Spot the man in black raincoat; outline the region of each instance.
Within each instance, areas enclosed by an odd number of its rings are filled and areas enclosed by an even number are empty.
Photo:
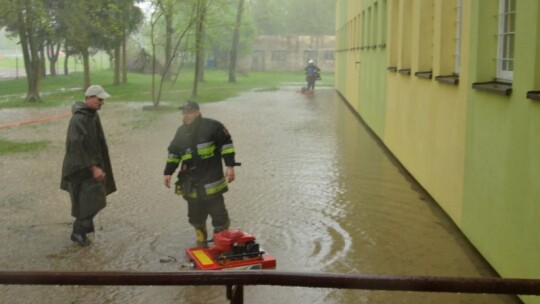
[[[101,109],[105,98],[111,97],[100,85],[92,85],[86,90],[84,102],[80,101],[76,102],[72,108],[73,115],[69,124],[66,141],[66,151],[62,170],[61,189],[70,193],[72,207],[70,212],[75,218],[71,240],[83,247],[88,246],[90,242],[85,235],[94,232],[93,219],[98,212],[106,206],[106,196],[116,191],[116,187],[106,142],[99,116],[97,111]]]

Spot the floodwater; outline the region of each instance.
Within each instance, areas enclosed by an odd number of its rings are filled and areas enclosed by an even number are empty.
[[[318,88],[313,98],[298,94],[295,88],[284,88],[274,92],[252,92],[227,101],[202,105],[203,115],[223,121],[232,135],[241,167],[236,168],[236,179],[225,196],[233,227],[255,234],[263,249],[277,257],[278,271],[389,275],[457,276],[468,277],[495,276],[492,271],[439,208],[399,168],[364,128],[333,89]],[[80,248],[69,240],[71,221],[68,194],[58,189],[67,118],[0,130],[0,139],[49,140],[49,146],[43,151],[3,156],[0,160],[0,266],[0,270],[51,271],[181,271],[186,269],[183,250],[194,245],[195,235],[187,222],[185,202],[163,186],[163,171],[167,146],[181,120],[180,112],[158,114],[141,111],[141,105],[114,103],[106,104],[101,112],[119,192],[109,195],[109,204],[96,219],[97,230],[90,247]],[[224,286],[137,287],[29,286],[0,286],[0,303],[227,303]],[[395,292],[264,286],[247,286],[244,290],[244,303],[518,303],[510,296],[436,293]],[[66,107],[46,110],[48,115],[65,113]],[[174,256],[178,262],[162,263],[160,258]],[[0,125],[13,122],[7,120],[0,110]]]

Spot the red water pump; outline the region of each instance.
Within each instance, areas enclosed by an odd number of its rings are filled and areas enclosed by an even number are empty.
[[[236,269],[272,269],[276,268],[276,259],[272,256],[262,251],[254,236],[239,229],[228,229],[214,234],[212,242],[215,244],[211,247],[199,247],[189,248],[185,251],[188,257],[193,263],[196,269],[205,270]]]

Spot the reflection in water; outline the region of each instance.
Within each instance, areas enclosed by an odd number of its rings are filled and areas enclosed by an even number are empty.
[[[256,112],[242,100],[232,102],[242,104],[239,117],[249,117],[239,137],[246,142],[240,144],[240,159],[253,154],[258,156],[254,163],[242,168],[241,174],[253,184],[248,194],[236,188],[229,196],[249,197],[256,192],[252,211],[242,204],[242,210],[235,210],[236,216],[244,221],[248,217],[252,223],[246,223],[247,227],[257,227],[256,234],[270,251],[278,256],[279,270],[333,272],[367,274],[394,275],[473,276],[491,275],[489,268],[476,254],[440,209],[406,176],[364,128],[333,90],[319,90],[313,99],[290,97],[287,90],[252,98],[251,104],[258,104]],[[296,294],[284,289],[285,299],[301,297],[304,303],[394,303],[397,295],[402,303],[456,303],[514,303],[509,297],[469,295],[323,290],[303,289]],[[271,290],[266,293],[258,290],[259,297],[271,299],[277,293]],[[233,104],[223,104],[221,111]],[[252,142],[262,143],[251,147]]]
[[[493,274],[438,207],[407,178],[365,129],[333,90],[318,89],[312,99],[295,93],[293,88],[275,92],[249,93],[229,101],[202,105],[203,116],[220,119],[234,136],[237,158],[243,165],[236,170],[237,178],[226,195],[226,201],[233,225],[255,235],[263,249],[277,257],[279,271],[344,273],[385,275],[488,276]],[[106,126],[120,191],[112,195],[110,204],[102,213],[102,230],[98,230],[91,246],[81,250],[68,240],[70,218],[67,209],[45,218],[37,216],[33,208],[48,210],[33,188],[22,196],[12,192],[3,195],[9,200],[0,205],[0,241],[7,244],[0,252],[0,270],[68,270],[183,271],[183,249],[194,244],[194,233],[187,222],[185,202],[163,187],[161,174],[167,145],[180,121],[179,113],[165,115],[150,127],[136,130],[126,129],[130,119],[139,115],[133,107],[111,104],[102,112],[102,120]],[[10,299],[21,299],[21,303],[42,303],[41,299],[50,299],[52,303],[225,303],[225,287],[64,287],[0,286],[0,303]],[[245,303],[515,303],[507,296],[392,292],[256,286],[246,286]],[[58,170],[65,128],[62,124],[49,158],[53,164],[43,163],[43,172],[26,169],[28,159],[14,160],[18,172],[33,172],[37,180]],[[69,205],[67,195],[59,191],[50,194],[43,200],[61,211]],[[159,263],[162,256],[175,256],[179,263]],[[57,179],[40,187],[57,189]],[[0,182],[9,186],[15,179],[3,178]],[[33,228],[23,223],[38,223]]]

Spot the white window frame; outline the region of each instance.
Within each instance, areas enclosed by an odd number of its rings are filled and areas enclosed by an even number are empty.
[[[497,80],[507,82],[512,82],[513,78],[514,59],[515,37],[515,11],[512,7],[515,9],[516,4],[516,0],[499,0],[499,12],[498,19],[499,23],[498,30],[498,38],[497,67],[497,74],[496,76]],[[509,4],[513,2],[513,6]]]
[[[462,36],[461,32],[462,26],[462,0],[456,0],[456,21],[455,44],[455,53],[454,58],[455,62],[454,71],[455,75],[459,75],[460,74],[461,52],[461,40],[462,40],[461,36]]]

